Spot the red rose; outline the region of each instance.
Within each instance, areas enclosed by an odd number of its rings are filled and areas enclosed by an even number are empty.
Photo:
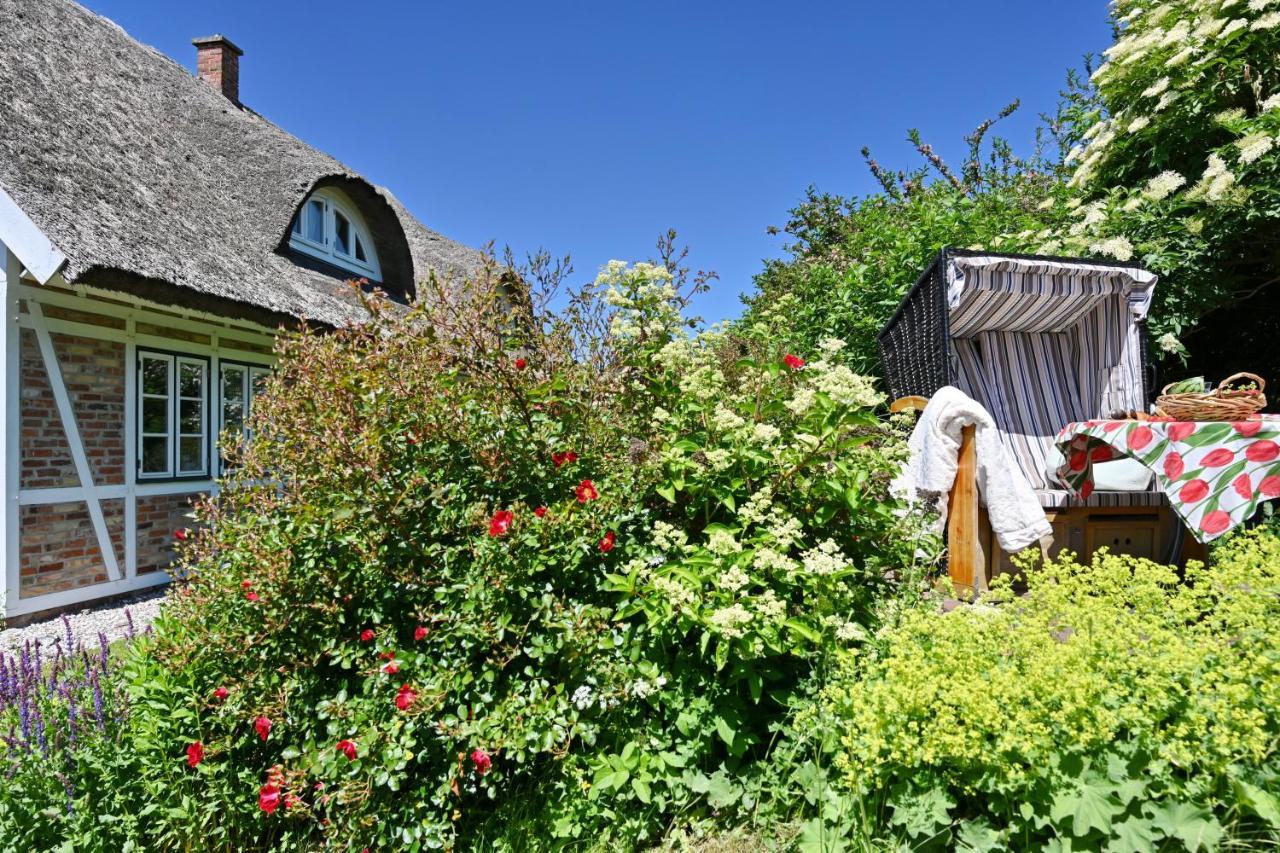
[[[578,502],[584,504],[592,500],[598,499],[599,495],[591,480],[585,479],[576,487],[576,497]]]
[[[488,533],[490,537],[501,537],[508,533],[514,520],[514,515],[512,511],[508,510],[500,510],[495,513],[491,520]]]
[[[1179,498],[1181,502],[1188,504],[1196,503],[1206,497],[1210,491],[1209,484],[1203,479],[1196,478],[1190,481],[1183,486],[1179,493]]]
[[[1258,487],[1261,494],[1269,498],[1280,497],[1280,476],[1272,475],[1263,479]]]
[[[1257,434],[1261,429],[1263,425],[1259,419],[1252,421],[1248,421],[1236,422],[1232,424],[1234,430],[1240,435],[1244,437],[1251,437]]]
[[[300,799],[294,793],[286,793],[284,799],[284,803],[287,810],[298,807],[301,803]]]
[[[202,743],[198,741],[188,745],[186,749],[187,761],[190,767],[194,768],[200,764],[204,756],[204,749]]]
[[[1085,468],[1087,460],[1086,452],[1080,451],[1072,454],[1069,460],[1069,464],[1070,470],[1078,472]]]
[[[184,529],[179,529],[174,531],[174,537],[179,541],[184,541],[187,537],[187,531]]]
[[[1202,518],[1201,525],[1201,529],[1207,533],[1212,534],[1219,534],[1226,530],[1230,525],[1231,521],[1229,515],[1225,512],[1221,510],[1217,510],[1208,513]]]
[[[246,579],[241,582],[242,589],[248,589],[252,586],[252,582]]]
[[[1153,435],[1152,430],[1143,424],[1134,428],[1129,432],[1128,439],[1128,445],[1131,450],[1139,450],[1151,442]]]
[[[1204,456],[1201,460],[1201,464],[1205,467],[1221,467],[1230,464],[1235,458],[1233,452],[1225,448],[1216,448]]]
[[[534,511],[535,516],[539,518],[544,518],[548,511],[547,506],[543,505],[538,507]]]
[[[616,534],[612,531],[608,531],[604,537],[600,541],[598,545],[600,551],[604,553],[610,552],[614,549],[616,541]]]
[[[264,716],[258,716],[254,722],[254,727],[261,740],[266,741],[273,724],[270,719]]]
[[[344,755],[350,760],[355,760],[357,753],[356,745],[350,740],[345,739],[338,742],[336,746],[337,751]]]
[[[577,453],[571,450],[562,452],[552,452],[552,461],[557,468],[567,463],[573,463],[578,459]]]
[[[1167,431],[1169,438],[1174,441],[1179,441],[1194,433],[1197,427],[1194,422],[1172,422]]]
[[[259,793],[259,808],[269,816],[277,809],[280,803],[280,791],[275,785],[268,783],[262,786]]]
[[[427,636],[428,630],[425,626],[420,625],[415,628],[413,637],[415,641],[421,641]]]
[[[526,360],[523,358],[516,358],[514,361],[514,365],[517,370],[523,370],[526,368],[527,364]]]
[[[260,596],[255,592],[251,591],[245,594],[245,599],[251,602],[255,602],[259,601]]]
[[[793,354],[786,354],[783,360],[787,367],[793,370],[799,369],[805,365],[805,360]]]
[[[1245,455],[1248,460],[1255,462],[1269,462],[1280,456],[1280,445],[1273,441],[1269,440],[1260,440],[1252,443],[1245,449]]]
[[[219,686],[212,692],[213,699],[219,702],[223,701],[228,697],[229,693],[228,689],[223,686]]]
[[[375,634],[374,630],[370,628],[365,628],[360,635],[361,642],[371,642],[375,638]]]
[[[1112,448],[1108,445],[1103,444],[1095,447],[1090,455],[1093,462],[1103,462],[1111,460],[1114,455]]]
[[[492,763],[490,755],[484,750],[477,748],[471,754],[470,758],[478,774],[483,775],[487,773],[491,768]]]
[[[1165,457],[1163,465],[1164,471],[1167,478],[1171,480],[1175,480],[1182,475],[1185,469],[1184,460],[1180,453],[1172,451]]]
[[[1233,487],[1237,493],[1243,498],[1247,500],[1253,498],[1253,490],[1250,476],[1246,473],[1241,473],[1233,482]]]
[[[393,674],[398,673],[400,668],[397,662],[393,660],[383,665],[382,672],[386,674]]]
[[[416,700],[417,694],[408,684],[404,684],[399,690],[395,698],[395,703],[397,708],[402,711],[408,710]]]

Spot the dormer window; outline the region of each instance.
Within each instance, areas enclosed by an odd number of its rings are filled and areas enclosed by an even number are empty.
[[[360,215],[345,197],[335,190],[324,188],[314,193],[305,202],[292,223],[289,244],[291,248],[320,259],[360,276],[382,280],[372,241]]]

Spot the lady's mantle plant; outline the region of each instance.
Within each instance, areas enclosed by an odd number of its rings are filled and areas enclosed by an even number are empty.
[[[500,828],[516,811],[552,848],[572,836],[641,841],[671,821],[733,806],[741,791],[725,779],[750,773],[795,689],[820,661],[856,645],[872,621],[890,569],[910,563],[884,492],[894,443],[870,412],[881,399],[867,380],[829,362],[839,341],[818,352],[786,353],[723,329],[688,337],[680,272],[663,265],[613,263],[558,316],[542,310],[546,298],[495,268],[464,291],[441,289],[407,314],[373,300],[369,323],[323,335],[297,334],[280,344],[278,373],[255,415],[256,443],[227,449],[236,471],[203,512],[201,532],[187,537],[183,577],[151,643],[132,661],[131,703],[147,720],[143,750],[153,796],[185,821],[157,820],[149,844],[357,849],[501,845]]]

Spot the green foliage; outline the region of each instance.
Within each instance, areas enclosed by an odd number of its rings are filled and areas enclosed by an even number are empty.
[[[1280,643],[1273,629],[1280,617],[1280,536],[1264,528],[1237,536],[1217,550],[1214,566],[1190,565],[1183,580],[1173,569],[1144,561],[1101,554],[1087,567],[1065,559],[1027,573],[1027,594],[998,591],[988,604],[944,612],[907,611],[870,652],[855,658],[825,693],[841,721],[843,782],[853,794],[885,801],[893,822],[919,843],[950,838],[983,849],[1190,849],[1215,849],[1228,831],[1239,839],[1280,839],[1276,792],[1280,787]]]
[[[132,653],[124,683],[133,717],[113,747],[128,758],[130,794],[148,810],[125,837],[144,849],[185,849],[533,849],[578,845],[631,846],[658,840],[669,823],[749,813],[759,801],[772,738],[824,659],[867,638],[913,560],[904,525],[885,493],[900,452],[899,436],[869,414],[881,399],[864,377],[819,356],[802,368],[786,365],[783,350],[715,332],[687,338],[679,278],[664,265],[614,263],[558,317],[539,312],[544,296],[515,288],[500,273],[406,313],[372,301],[370,323],[322,335],[298,334],[282,340],[276,377],[255,411],[255,443],[227,449],[235,469],[186,541],[182,572],[155,632]],[[204,760],[191,767],[183,750],[199,740]]]

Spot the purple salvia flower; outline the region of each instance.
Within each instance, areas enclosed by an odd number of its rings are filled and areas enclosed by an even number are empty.
[[[37,704],[33,708],[33,712],[37,742],[39,746],[43,757],[48,757],[48,744],[46,736],[45,725],[43,717]]]
[[[99,673],[95,670],[91,672],[90,679],[93,691],[94,716],[96,724],[99,729],[105,729],[105,721],[103,703],[103,695]]]
[[[24,692],[21,697],[19,707],[19,718],[22,737],[24,741],[30,742],[32,721],[31,718],[31,706],[29,698]]]
[[[99,660],[101,671],[105,675],[108,670],[109,645],[106,636],[104,632],[99,631],[98,634],[100,653]]]
[[[134,639],[136,635],[135,628],[130,609],[126,607],[124,611],[128,628],[128,636],[130,640]]]
[[[64,627],[67,644],[66,648],[69,654],[73,652],[75,647],[75,642],[70,622],[65,612],[61,617]]]
[[[75,797],[74,786],[68,777],[60,773],[54,773],[55,776],[62,784],[67,797],[66,807],[68,816],[74,813],[74,801]]]

